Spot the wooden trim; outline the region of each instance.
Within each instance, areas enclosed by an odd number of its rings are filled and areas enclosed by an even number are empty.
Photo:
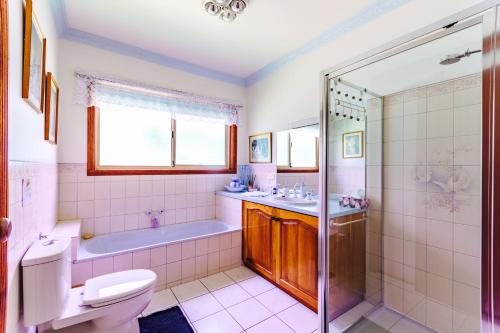
[[[500,196],[494,194],[500,186],[500,178],[494,175],[496,170],[500,170],[500,119],[495,116],[496,104],[500,95],[500,71],[494,60],[494,55],[500,42],[499,27],[493,23],[497,20],[491,19],[483,23],[485,34],[483,41],[482,102],[482,202],[481,206],[482,220],[482,248],[481,259],[482,263],[481,280],[481,310],[482,332],[493,333],[500,324],[500,289],[499,282],[494,283],[500,279],[500,235],[500,229],[495,227],[494,217],[500,208]],[[498,15],[499,10],[495,9],[493,17]]]
[[[92,106],[87,109],[87,172],[89,176],[93,176],[97,175],[96,172],[96,163],[95,158],[96,154],[95,133],[95,121],[96,107]]]
[[[277,168],[277,173],[319,173],[319,168],[309,169],[291,168]]]
[[[57,144],[58,140],[58,124],[59,102],[59,86],[52,73],[48,71],[46,78],[45,101],[45,117],[44,136],[46,140],[52,143]],[[52,112],[55,112],[55,132],[53,140],[51,139],[50,134],[50,117]],[[51,99],[52,85],[56,86],[56,102],[55,106],[56,110],[51,110]]]
[[[103,169],[98,168],[96,156],[97,152],[96,134],[97,130],[96,125],[96,120],[97,107],[92,106],[87,108],[87,172],[88,176],[143,175],[171,175],[194,174],[233,174],[237,173],[237,126],[232,124],[229,128],[229,159],[227,168],[190,168],[175,167],[168,169],[126,169],[128,168],[113,169],[109,168]]]
[[[22,75],[22,97],[36,112],[43,113],[44,105],[45,90],[46,52],[46,39],[41,27],[40,23],[33,9],[33,0],[25,0],[24,13],[24,39]],[[42,41],[42,69],[40,87],[40,105],[35,105],[29,98],[29,88],[30,84],[29,80],[30,76],[31,58],[31,41],[33,36],[31,35],[33,24],[35,24],[37,29],[40,33]]]
[[[8,217],[8,0],[0,0],[0,217]],[[0,333],[6,333],[6,320],[7,298],[8,285],[7,282],[8,272],[7,249],[8,249],[7,242],[2,243],[4,244],[0,244]]]
[[[234,170],[236,174],[237,164],[237,126],[235,125],[231,125],[229,129],[229,160],[228,169],[230,170]]]

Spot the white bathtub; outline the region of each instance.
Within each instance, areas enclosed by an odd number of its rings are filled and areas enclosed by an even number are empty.
[[[79,246],[76,263],[97,259],[140,250],[192,240],[204,238],[234,232],[242,228],[224,223],[218,220],[206,220],[201,221],[164,226],[159,228],[141,229],[96,236],[89,240],[82,240]]]

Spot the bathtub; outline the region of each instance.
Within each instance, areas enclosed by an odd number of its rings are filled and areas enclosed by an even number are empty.
[[[167,245],[205,238],[240,231],[241,227],[227,224],[218,220],[205,220],[200,221],[164,226],[158,228],[142,229],[128,231],[96,236],[89,240],[82,240],[78,248],[77,258],[73,263],[79,263],[91,260],[113,256],[152,248]]]

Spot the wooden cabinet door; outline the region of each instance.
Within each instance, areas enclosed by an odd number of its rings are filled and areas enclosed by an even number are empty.
[[[317,283],[318,275],[318,257],[317,253],[318,247],[318,239],[317,218],[283,210],[277,210],[277,216],[279,220],[278,227],[278,241],[277,268],[276,281],[279,285],[311,308],[317,311],[317,301],[318,287]]]
[[[274,209],[270,207],[248,202],[244,202],[243,213],[243,260],[245,264],[269,279],[275,281],[275,269],[274,230],[274,225],[276,220],[273,215]]]

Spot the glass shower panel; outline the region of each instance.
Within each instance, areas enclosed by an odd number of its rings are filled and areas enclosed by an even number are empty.
[[[334,78],[329,81],[330,93],[328,155],[329,173],[328,186],[330,210],[329,229],[329,302],[328,317],[333,324],[340,325],[346,322],[341,315],[350,310],[368,310],[381,302],[382,294],[381,226],[380,221],[381,194],[382,126],[381,117],[382,99],[340,78]],[[365,213],[356,208],[356,203],[366,199],[370,200],[370,208]],[[351,214],[338,217],[336,213],[340,209],[351,209]],[[354,201],[342,204],[342,198]]]
[[[481,196],[482,54],[482,24],[461,22],[448,31],[441,31],[403,47],[392,55],[345,72],[339,71],[328,76],[328,103],[329,117],[327,135],[328,176],[328,213],[338,212],[341,205],[354,206],[368,198],[369,208],[365,211],[353,211],[345,216],[329,215],[328,259],[328,318],[332,332],[344,331],[367,332],[408,331],[409,327],[418,328],[420,332],[480,332],[481,226]],[[392,318],[390,323],[380,318]]]

